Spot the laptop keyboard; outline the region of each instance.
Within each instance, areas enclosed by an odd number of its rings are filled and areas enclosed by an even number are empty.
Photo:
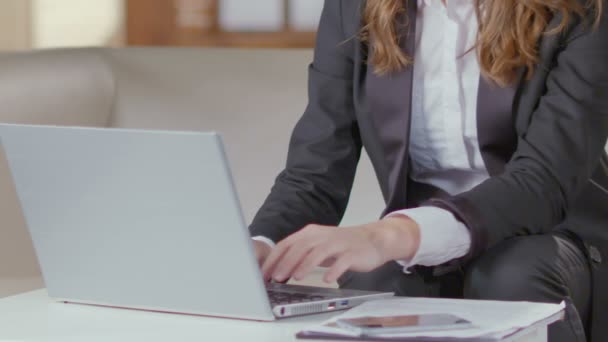
[[[270,300],[272,306],[281,305],[300,303],[314,301],[322,300],[328,297],[316,294],[298,293],[294,292],[276,291],[271,289],[267,289],[268,296]]]

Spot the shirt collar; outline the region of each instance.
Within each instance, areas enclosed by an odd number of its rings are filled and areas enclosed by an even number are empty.
[[[465,13],[466,15],[470,15],[469,11],[473,8],[475,8],[473,0],[448,0],[445,7],[441,2],[441,0],[416,0],[418,5],[418,10],[422,10],[423,8],[428,7],[440,8],[446,11],[452,15],[455,13]]]
[[[421,8],[425,6],[430,6],[432,0],[417,0],[418,6],[418,8]]]

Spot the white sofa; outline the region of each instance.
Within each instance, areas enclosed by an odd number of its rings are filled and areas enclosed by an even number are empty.
[[[223,135],[246,218],[250,220],[265,198],[276,175],[284,164],[291,129],[305,108],[307,97],[307,69],[312,57],[311,50],[238,50],[187,48],[128,48],[124,49],[69,49],[0,54],[0,122],[64,125],[218,131]],[[0,295],[16,291],[14,287],[40,287],[39,270],[3,155],[0,148]],[[351,203],[343,224],[351,224],[376,219],[384,206],[369,162],[364,155],[357,177]]]

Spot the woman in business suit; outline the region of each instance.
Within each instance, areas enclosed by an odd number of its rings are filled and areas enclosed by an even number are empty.
[[[409,296],[437,296],[570,303],[567,320],[550,327],[550,341],[572,341],[588,337],[600,342],[608,333],[601,322],[606,320],[608,270],[602,259],[608,257],[608,159],[603,151],[608,134],[608,24],[605,0],[327,0],[324,7],[314,59],[309,72],[309,105],[292,133],[287,165],[250,227],[256,249],[265,277],[279,281],[306,276],[316,265],[328,266],[325,281],[338,281],[342,287],[390,291]],[[387,205],[380,221],[346,229],[335,229],[345,210],[362,146],[369,154]]]

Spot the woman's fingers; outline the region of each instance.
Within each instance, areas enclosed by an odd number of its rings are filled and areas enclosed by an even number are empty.
[[[332,243],[331,241],[328,243],[324,243],[311,250],[294,271],[293,274],[294,279],[299,280],[303,279],[305,277],[315,268],[322,265],[325,262],[332,259],[339,253],[343,251],[343,247],[338,243]]]
[[[287,280],[292,276],[293,272],[296,268],[307,255],[314,247],[314,244],[307,241],[302,241],[297,245],[293,245],[283,256],[277,263],[274,268],[275,269],[270,272],[271,278],[278,282],[283,282]]]
[[[324,281],[327,283],[332,283],[336,281],[343,274],[350,268],[354,261],[354,257],[352,253],[345,253],[337,258],[333,265],[329,269],[324,276]]]
[[[333,282],[347,270],[354,266],[360,268],[365,266],[353,264],[357,262],[353,250],[364,249],[359,252],[364,252],[367,246],[360,238],[356,231],[346,231],[328,230],[325,226],[310,225],[279,243],[268,257],[262,268],[265,279],[273,279],[278,282],[283,282],[293,277],[300,280],[305,277],[315,268],[322,265],[331,267],[325,276],[325,281]]]
[[[329,231],[321,226],[313,225],[309,225],[298,232],[288,237],[282,241],[274,248],[272,252],[267,258],[262,268],[265,279],[268,279],[272,277],[281,282],[289,279],[293,270],[308,250],[312,249],[315,245],[324,241],[325,236]],[[283,278],[281,281],[275,278]]]
[[[288,251],[291,245],[286,243],[281,242],[274,248],[270,254],[266,259],[262,267],[262,272],[266,280],[269,280],[271,278],[276,266],[283,257]]]

